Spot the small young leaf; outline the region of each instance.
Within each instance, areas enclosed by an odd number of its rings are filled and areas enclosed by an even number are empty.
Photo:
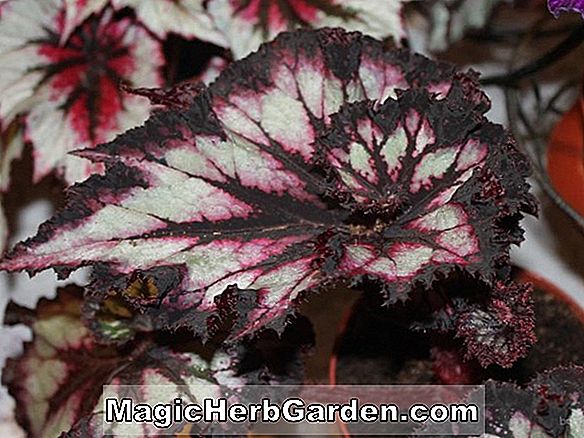
[[[480,303],[465,302],[458,311],[458,318],[456,322],[456,335],[464,340],[470,355],[475,356],[484,367],[494,363],[507,367],[512,366],[515,361],[527,354],[532,344],[536,341],[535,332],[534,308],[531,296],[532,289],[530,285],[514,283],[506,284],[497,282],[487,300]]]
[[[489,102],[477,88],[474,76],[456,73],[452,67],[401,51],[384,51],[381,43],[355,33],[327,29],[284,34],[259,52],[229,66],[208,89],[186,88],[184,94],[152,92],[154,97],[168,106],[154,115],[144,127],[127,132],[113,142],[77,153],[107,167],[107,171],[71,188],[66,208],[41,227],[37,236],[20,245],[0,265],[1,269],[39,271],[53,266],[62,274],[88,264],[100,268],[91,293],[103,297],[123,295],[123,301],[150,318],[154,327],[187,325],[203,336],[215,323],[212,319],[236,308],[232,339],[265,327],[280,328],[300,294],[339,279],[373,278],[385,287],[388,302],[406,299],[410,290],[417,285],[428,286],[441,275],[459,268],[493,285],[496,273],[507,266],[510,245],[521,241],[520,217],[536,211],[525,181],[529,166],[505,130],[483,118]]]

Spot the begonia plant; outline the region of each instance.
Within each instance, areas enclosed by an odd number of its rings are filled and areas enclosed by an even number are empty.
[[[37,236],[17,246],[1,263],[3,270],[36,272],[53,267],[63,276],[82,266],[94,266],[94,277],[87,293],[101,304],[114,297],[149,319],[148,327],[186,327],[205,338],[225,313],[236,310],[230,340],[236,340],[266,327],[282,330],[299,297],[338,281],[361,278],[376,281],[388,304],[407,299],[413,287],[429,287],[442,277],[460,271],[491,285],[500,304],[466,308],[458,330],[464,337],[483,331],[482,341],[498,344],[501,332],[489,329],[512,314],[513,286],[505,280],[509,247],[521,240],[520,217],[536,210],[525,180],[529,167],[507,131],[483,117],[489,106],[473,75],[401,50],[386,50],[380,42],[356,33],[327,29],[284,34],[255,54],[229,66],[209,88],[187,86],[166,92],[141,90],[162,106],[143,127],[129,131],[114,141],[74,153],[107,170],[69,189],[67,205],[40,229]],[[512,359],[474,353],[485,362],[511,363]],[[494,311],[504,305],[511,314]]]
[[[17,419],[30,436],[99,436],[101,386],[158,383],[225,386],[301,382],[300,355],[312,341],[310,330],[289,342],[290,333],[305,321],[298,315],[298,305],[320,292],[330,293],[339,284],[380,295],[382,306],[397,308],[404,303],[415,309],[420,295],[440,291],[440,302],[424,302],[425,322],[403,314],[406,324],[458,339],[465,350],[452,356],[507,368],[524,355],[535,340],[531,287],[511,280],[509,251],[524,239],[520,221],[538,210],[527,181],[531,168],[508,130],[485,117],[491,103],[479,86],[478,74],[398,48],[406,35],[401,2],[374,1],[152,0],[9,0],[0,4],[0,79],[0,191],[9,189],[10,163],[31,143],[35,182],[54,172],[67,184],[65,205],[32,236],[5,253],[0,270],[33,274],[52,268],[61,280],[80,268],[91,268],[89,284],[60,290],[55,300],[42,300],[34,311],[10,303],[6,321],[28,325],[34,334],[20,358],[10,360],[2,376],[17,404]],[[165,74],[172,65],[167,52],[173,38],[203,41],[215,48],[208,69],[190,72],[189,80],[177,84]],[[487,431],[496,437],[543,426],[546,422],[521,405],[510,416],[494,410]],[[432,4],[442,27],[429,37],[441,47],[463,34],[448,30],[468,15],[468,3],[443,1]],[[541,395],[538,381],[524,389],[489,382],[487,389],[494,398],[532,401]],[[273,371],[258,348],[266,337],[287,347],[291,366]],[[581,399],[569,405],[570,431],[580,427]],[[486,2],[480,14],[480,26],[498,1]],[[241,365],[251,353],[262,359],[253,369]],[[582,374],[580,369],[558,370],[559,379]],[[555,392],[572,401],[572,388],[555,388]],[[576,7],[549,2],[554,13]],[[461,290],[440,289],[445,283],[465,285]],[[225,430],[186,432],[220,434]]]

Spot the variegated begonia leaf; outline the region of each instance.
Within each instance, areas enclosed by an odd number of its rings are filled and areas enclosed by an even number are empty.
[[[16,419],[31,437],[55,437],[72,429],[71,436],[101,437],[102,385],[110,385],[119,388],[122,395],[124,385],[165,385],[170,394],[173,386],[189,386],[191,393],[187,396],[193,401],[220,391],[240,391],[243,386],[276,383],[299,383],[301,362],[293,359],[302,351],[303,345],[297,344],[297,339],[285,339],[290,361],[285,375],[274,374],[267,366],[272,361],[269,349],[243,346],[226,350],[210,346],[204,347],[179,333],[155,333],[118,348],[99,345],[81,321],[82,292],[75,285],[59,290],[56,300],[42,299],[35,311],[10,303],[6,318],[9,324],[24,323],[32,329],[33,340],[25,344],[21,357],[8,360],[1,379],[16,400]],[[143,402],[150,399],[144,387],[144,394],[137,394]],[[251,368],[246,358],[248,354],[254,355],[254,364]],[[310,344],[310,334],[305,341]],[[247,361],[244,371],[242,361]]]
[[[284,34],[246,59],[231,64],[208,89],[150,92],[155,102],[168,104],[141,128],[131,130],[110,143],[77,154],[107,166],[107,171],[71,188],[65,208],[40,228],[37,236],[17,246],[0,265],[2,269],[34,272],[53,267],[63,274],[88,264],[97,268],[91,295],[121,297],[127,305],[148,315],[153,326],[189,326],[202,336],[213,322],[208,317],[236,310],[232,339],[266,327],[279,328],[300,294],[337,280],[367,277],[382,284],[388,303],[406,299],[414,286],[428,286],[441,275],[460,269],[492,284],[499,269],[507,265],[510,245],[521,241],[520,217],[535,209],[525,181],[529,168],[507,131],[483,118],[489,104],[472,75],[459,74],[451,67],[404,51],[384,50],[382,43],[356,33],[327,29]],[[130,287],[138,280],[141,288]]]
[[[73,31],[91,15],[94,14],[99,14],[108,4],[110,0],[61,0],[60,3],[64,5],[64,16],[62,17],[63,23],[61,29],[60,39],[61,43],[65,43]]]
[[[409,0],[284,0],[209,0],[208,9],[218,29],[224,34],[235,59],[239,59],[256,50],[262,42],[269,41],[281,32],[301,27],[342,27],[348,30],[360,31],[378,39],[393,38],[398,44],[405,34],[402,12],[402,4]]]
[[[584,369],[580,366],[558,367],[536,377],[525,389],[510,383],[501,383],[490,381],[486,383],[486,433],[483,437],[496,438],[516,437],[561,438],[575,438],[583,436],[584,430]]]
[[[131,18],[118,18],[108,9],[97,15],[92,15],[72,31],[71,35],[63,43],[62,36],[66,30],[65,5],[61,0],[11,0],[2,5],[0,20],[0,57],[3,61],[0,66],[0,120],[7,124],[19,113],[27,112],[25,138],[33,143],[34,151],[34,179],[38,180],[55,168],[70,183],[83,179],[101,167],[67,154],[72,150],[111,140],[118,133],[143,122],[149,113],[150,105],[146,99],[124,93],[119,88],[120,83],[143,86],[156,86],[161,84],[160,68],[163,62],[160,43]]]
[[[140,22],[159,38],[163,39],[167,37],[169,33],[175,33],[187,38],[195,38],[224,47],[228,46],[224,36],[216,29],[212,20],[205,8],[204,0],[62,0],[66,4],[65,29],[62,35],[62,41],[66,40],[72,31],[91,15],[100,13],[104,8],[110,4],[116,9],[131,8]]]
[[[139,20],[158,37],[165,38],[170,33],[175,33],[187,38],[195,38],[224,47],[228,44],[222,33],[217,30],[210,16],[204,7],[205,0],[111,0],[115,8],[129,7],[133,8]]]
[[[456,336],[462,338],[468,350],[468,356],[475,356],[484,368],[492,364],[499,364],[506,367],[512,366],[516,360],[526,355],[536,340],[535,329],[535,319],[533,302],[531,297],[532,289],[529,284],[507,283],[497,281],[490,293],[477,302],[461,301],[457,303],[455,323]]]
[[[567,12],[571,12],[580,13],[584,17],[584,0],[548,0],[548,7],[550,11],[554,16],[558,17],[560,13]]]
[[[401,307],[392,313],[393,319],[398,317],[414,331],[431,332],[450,339],[448,346],[437,345],[435,351],[437,360],[434,364],[438,374],[446,380],[457,372],[472,372],[475,361],[469,362],[460,357],[460,362],[465,364],[456,371],[443,364],[456,358],[450,353],[458,347],[452,343],[451,332],[464,343],[467,351],[466,359],[474,358],[484,367],[494,364],[509,368],[520,358],[525,357],[536,340],[534,307],[531,284],[517,283],[512,280],[498,280],[489,285],[466,276],[450,276],[447,281],[436,284],[434,288],[416,296],[410,301],[405,309]]]

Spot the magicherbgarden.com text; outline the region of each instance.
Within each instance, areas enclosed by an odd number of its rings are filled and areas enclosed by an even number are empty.
[[[200,403],[185,403],[182,398],[175,398],[172,403],[159,403],[152,405],[145,403],[136,403],[130,398],[106,398],[104,401],[105,423],[149,423],[158,428],[170,428],[173,424],[206,422],[210,423],[274,423],[282,420],[289,423],[333,423],[338,420],[347,423],[363,422],[368,423],[376,422],[385,423],[408,422],[478,422],[480,418],[480,407],[475,404],[447,404],[437,403],[430,406],[421,403],[410,406],[406,412],[401,412],[398,405],[390,403],[384,404],[362,403],[356,398],[352,398],[346,403],[308,403],[298,397],[291,397],[280,403],[274,403],[268,399],[264,399],[259,403],[231,403],[226,399],[205,399]]]

